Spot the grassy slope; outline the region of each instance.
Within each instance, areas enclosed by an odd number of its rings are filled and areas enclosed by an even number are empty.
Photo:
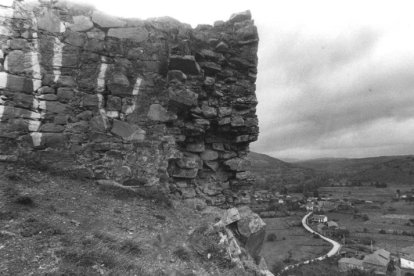
[[[103,190],[90,181],[83,181],[65,178],[0,163],[0,275],[191,275],[195,272],[199,275],[207,272],[233,276],[231,271],[219,268],[207,260],[205,256],[200,256],[191,251],[187,241],[189,231],[201,225],[214,222],[216,213],[203,214],[181,203],[174,203],[175,209],[162,202],[156,202],[118,190]],[[172,271],[179,271],[179,274],[168,274]]]
[[[251,172],[256,176],[258,184],[262,186],[267,185],[271,187],[275,187],[283,185],[288,185],[301,184],[305,182],[316,178],[323,173],[314,172],[314,169],[300,167],[294,164],[288,163],[264,154],[254,153],[256,152],[250,152],[248,157],[251,162]]]
[[[335,174],[343,174],[352,179],[364,181],[379,181],[384,182],[410,184],[414,183],[414,156],[385,156],[379,157],[353,159],[319,159],[297,162],[295,164],[303,167]]]

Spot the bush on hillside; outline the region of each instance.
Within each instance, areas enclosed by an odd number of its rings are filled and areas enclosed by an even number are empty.
[[[267,241],[269,242],[273,242],[277,240],[277,238],[276,234],[272,233],[270,233],[267,237]]]

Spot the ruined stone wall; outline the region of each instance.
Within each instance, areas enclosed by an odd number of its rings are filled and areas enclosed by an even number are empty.
[[[258,134],[258,122],[255,113],[256,99],[255,94],[258,36],[249,11],[235,14],[226,22],[216,22],[214,26],[200,25],[194,29],[171,18],[161,18],[146,20],[114,18],[87,6],[65,2],[34,2],[15,1],[9,5],[0,5],[0,159],[4,161],[23,161],[53,170],[99,179],[113,179],[125,185],[155,187],[181,198],[200,197],[215,205],[248,201],[245,191],[251,183],[251,176],[247,171],[249,164],[245,159],[250,141],[256,141]]]

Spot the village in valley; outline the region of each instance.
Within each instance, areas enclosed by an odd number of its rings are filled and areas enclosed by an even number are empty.
[[[370,186],[351,187],[339,185],[335,187],[322,187],[314,191],[312,196],[307,197],[302,194],[294,193],[289,193],[285,190],[281,192],[270,192],[266,190],[258,190],[254,192],[252,208],[261,215],[270,226],[264,252],[265,257],[268,251],[274,256],[275,251],[269,248],[280,246],[284,248],[283,243],[289,237],[280,237],[281,246],[277,244],[280,233],[287,235],[291,232],[295,241],[300,237],[313,235],[303,229],[299,219],[306,214],[310,214],[306,222],[313,231],[314,240],[321,240],[320,235],[337,242],[341,245],[340,249],[334,257],[337,270],[345,274],[357,271],[370,274],[351,274],[355,275],[386,275],[407,276],[414,275],[414,217],[413,212],[414,204],[414,190],[408,186],[404,186],[392,192],[391,188]],[[295,251],[306,251],[307,246],[304,240],[300,246],[289,251],[288,255],[278,263],[273,263],[280,270],[293,268],[297,264],[307,264],[314,261],[321,260],[329,250],[329,246],[323,248],[311,259],[299,255],[295,258]],[[272,235],[272,220],[277,220],[278,226],[290,220],[290,225],[283,231],[275,227]],[[296,219],[296,223],[292,223],[292,219]]]

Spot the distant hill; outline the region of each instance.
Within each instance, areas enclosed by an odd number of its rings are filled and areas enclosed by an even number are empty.
[[[386,156],[352,159],[338,159],[332,158],[308,160],[306,161],[295,162],[294,165],[315,170],[315,171],[324,172],[335,175],[339,177],[345,177],[351,180],[362,181],[376,181],[389,183],[412,184],[414,185],[414,155],[408,155],[406,156]]]
[[[251,172],[255,175],[257,182],[256,188],[274,188],[279,189],[283,186],[291,187],[298,186],[305,184],[313,185],[317,183],[321,183],[326,173],[316,171],[311,168],[305,168],[291,163],[285,162],[281,160],[267,155],[254,152],[249,152],[248,158],[251,162]]]

